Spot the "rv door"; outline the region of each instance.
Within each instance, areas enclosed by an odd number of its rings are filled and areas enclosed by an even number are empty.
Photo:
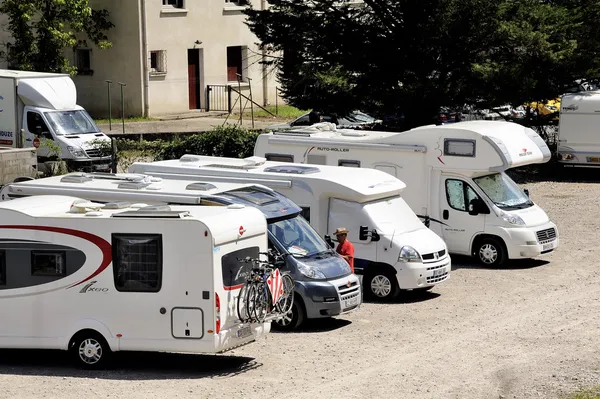
[[[442,234],[448,248],[449,252],[460,254],[471,255],[471,242],[473,237],[478,233],[484,231],[485,221],[485,217],[489,210],[477,193],[469,183],[460,177],[442,174],[441,185],[439,192],[441,196],[440,201],[442,220]]]

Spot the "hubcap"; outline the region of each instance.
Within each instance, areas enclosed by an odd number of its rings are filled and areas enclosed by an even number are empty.
[[[481,246],[479,253],[480,258],[484,263],[488,264],[492,264],[497,260],[498,256],[498,252],[496,248],[491,244],[485,244]]]
[[[95,364],[101,359],[102,355],[102,347],[100,343],[95,339],[89,338],[82,342],[79,348],[79,354],[80,358],[84,363],[89,364]]]
[[[383,275],[377,275],[372,279],[371,284],[371,291],[377,296],[383,298],[387,296],[391,293],[392,287],[391,281],[387,277]]]
[[[281,319],[277,320],[277,324],[281,325],[282,326],[287,326],[290,324],[291,324],[293,317],[293,311],[291,311],[287,313]]]

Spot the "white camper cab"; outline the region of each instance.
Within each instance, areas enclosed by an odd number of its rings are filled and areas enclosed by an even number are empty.
[[[61,74],[8,70],[0,70],[0,110],[2,116],[0,120],[0,145],[18,148],[39,146],[37,155],[42,158],[54,155],[46,142],[50,142],[60,149],[59,157],[73,165],[71,166],[105,170],[110,169],[110,140],[97,126],[85,109],[76,104],[77,93],[74,83],[68,74]]]
[[[445,240],[450,253],[475,256],[486,265],[500,265],[507,259],[532,258],[552,251],[558,247],[558,230],[542,209],[533,203],[518,185],[503,172],[507,169],[530,164],[547,162],[551,155],[543,139],[533,130],[514,123],[493,121],[468,121],[449,125],[420,127],[400,133],[350,130],[337,130],[330,124],[313,125],[309,128],[261,134],[256,142],[254,154],[272,160],[310,164],[320,164],[379,169],[397,177],[407,184],[403,197],[416,214],[434,231]]]
[[[115,202],[102,205],[68,196],[34,196],[0,203],[0,319],[0,348],[62,349],[72,351],[74,359],[83,366],[94,368],[102,365],[112,351],[162,351],[204,353],[218,353],[253,341],[270,331],[270,324],[243,324],[238,321],[235,300],[238,272],[242,266],[237,259],[245,256],[258,257],[258,253],[267,250],[265,217],[257,209],[246,207],[227,207],[211,208],[186,206],[150,207]]]
[[[185,155],[180,159],[148,163],[136,162],[129,168],[130,173],[143,173],[166,179],[179,179],[255,183],[265,185],[288,197],[302,208],[304,216],[321,235],[329,235],[339,227],[349,228],[348,238],[355,248],[355,272],[364,275],[363,284],[366,293],[378,299],[388,299],[397,295],[400,290],[427,290],[450,278],[451,260],[443,240],[424,226],[403,199],[404,183],[380,171],[369,169],[359,170],[327,166],[312,167],[265,161],[259,158],[239,159]]]
[[[600,90],[575,93],[570,93],[562,96],[561,101],[557,154],[558,162],[566,166],[585,167],[600,167],[600,136],[599,132],[600,120]]]

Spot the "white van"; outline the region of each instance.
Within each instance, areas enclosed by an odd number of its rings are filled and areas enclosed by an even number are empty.
[[[270,323],[243,324],[238,319],[235,300],[247,265],[237,260],[247,256],[258,258],[259,252],[267,251],[267,230],[264,216],[255,208],[245,207],[136,207],[121,203],[95,204],[75,197],[59,196],[35,196],[0,203],[0,320],[0,348],[56,349],[69,350],[81,366],[95,368],[102,366],[113,351],[157,351],[203,353],[219,353],[251,342],[270,332]]]
[[[33,195],[69,195],[100,202],[117,201],[141,202],[155,205],[166,204],[223,206],[238,204],[259,209],[267,220],[269,246],[285,256],[285,266],[281,268],[290,273],[295,282],[295,298],[290,314],[275,320],[279,329],[288,330],[299,328],[306,319],[326,318],[345,314],[358,309],[362,302],[359,277],[352,273],[347,262],[333,251],[301,215],[302,209],[288,198],[263,185],[236,182],[232,183],[220,182],[209,183],[196,179],[192,181],[165,180],[152,176],[129,174],[74,173],[70,174],[9,184],[0,190],[0,197],[3,201]],[[297,246],[304,248],[306,253],[293,252]]]
[[[561,101],[557,154],[558,162],[565,166],[584,167],[600,167],[600,136],[597,131],[600,123],[600,90],[566,94],[562,96]]]
[[[528,196],[504,171],[510,168],[549,161],[551,155],[546,143],[533,130],[514,123],[494,121],[469,121],[449,125],[425,126],[399,133],[349,130],[338,130],[331,124],[314,125],[309,128],[260,135],[255,146],[255,155],[278,161],[379,169],[397,177],[408,185],[403,197],[418,216],[445,241],[451,253],[476,256],[485,265],[499,265],[508,259],[531,258],[556,250],[559,241],[557,229],[543,210],[532,202]]]
[[[136,162],[128,170],[133,173],[144,173],[167,179],[180,179],[256,183],[268,186],[291,199],[303,209],[304,216],[321,235],[330,235],[337,227],[347,227],[350,231],[348,237],[355,247],[355,273],[364,274],[363,284],[366,293],[378,299],[388,299],[397,295],[400,290],[427,290],[450,278],[451,260],[443,240],[424,226],[401,196],[405,187],[403,182],[382,172],[371,169],[352,169],[328,166],[312,167],[271,162],[259,158],[239,159],[185,155],[180,159],[148,163]]]

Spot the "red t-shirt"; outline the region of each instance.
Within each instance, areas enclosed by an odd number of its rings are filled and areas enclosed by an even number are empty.
[[[353,244],[346,240],[343,244],[338,244],[336,251],[338,254],[347,256],[349,257],[348,262],[350,266],[352,273],[354,273],[354,248]]]

